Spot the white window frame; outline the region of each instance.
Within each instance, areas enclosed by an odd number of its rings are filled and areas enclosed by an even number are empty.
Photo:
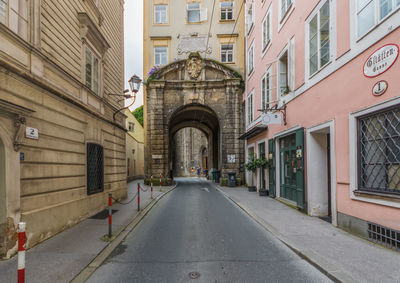
[[[254,90],[252,90],[248,95],[246,101],[246,113],[247,125],[249,125],[254,122]],[[251,99],[251,105],[249,101],[249,100]],[[250,112],[251,110],[251,114]]]
[[[167,24],[168,22],[168,4],[155,4],[154,7],[154,11],[153,15],[154,19],[153,23],[156,24]],[[164,11],[156,11],[156,7],[158,6],[165,6],[165,22],[162,21],[162,15]],[[156,19],[157,19],[156,14],[158,13],[160,18],[160,22],[157,22]]]
[[[324,0],[319,3],[306,21],[306,65],[306,77],[312,77],[322,69],[331,63],[333,56],[333,49],[334,45],[332,43],[334,38],[332,33],[334,29],[333,30],[332,18],[333,14],[332,9],[332,3],[328,0]],[[320,60],[321,60],[320,31],[320,12],[325,3],[329,3],[329,57],[329,61],[322,66]],[[317,40],[318,44],[317,49],[317,70],[311,74],[310,71],[310,30],[310,22],[317,16]]]
[[[220,46],[220,61],[223,63],[232,64],[230,63],[235,63],[235,48],[234,43],[221,43]],[[222,50],[222,46],[224,45],[228,45],[232,46],[232,61],[223,61],[222,58],[223,51]],[[228,53],[226,56],[227,60],[228,58]]]
[[[207,8],[202,8],[201,3],[190,3],[186,4],[186,22],[190,24],[193,24],[205,22],[207,19]],[[199,11],[199,21],[189,21],[189,12],[192,11]],[[192,5],[198,5],[199,8],[198,9],[188,8]]]
[[[229,21],[234,20],[234,1],[221,1],[220,4],[220,20],[223,21]],[[227,3],[225,2],[230,2],[232,5],[231,10],[232,18],[229,19],[228,16],[229,12],[229,8],[224,8],[222,7],[222,3]],[[226,17],[225,19],[222,19],[222,16],[224,12]]]
[[[268,69],[262,77],[261,80],[261,96],[260,94],[261,102],[261,109],[265,109],[270,107],[272,102],[272,67],[269,67]],[[265,81],[265,85],[263,87],[263,81]],[[269,101],[267,106],[266,100],[267,101]],[[268,99],[265,98],[269,97],[268,98]]]
[[[248,54],[247,59],[247,65],[248,74],[249,78],[250,76],[254,71],[254,42],[253,42],[250,47],[247,54]],[[251,52],[251,57],[250,55]],[[251,70],[250,68],[251,66]]]
[[[131,132],[135,132],[135,123],[131,122],[128,122],[128,130]]]
[[[354,12],[355,26],[355,32],[357,41],[361,39],[367,35],[378,26],[387,19],[400,10],[400,6],[398,2],[398,0],[392,0],[393,8],[394,9],[381,19],[380,16],[380,4],[382,0],[372,0],[368,3],[374,3],[375,6],[374,11],[374,22],[373,26],[360,35],[358,32],[358,24],[359,26],[358,16],[359,12],[363,10],[358,11],[358,4],[360,0],[355,0],[357,1],[353,1]],[[363,9],[365,9],[366,5]]]
[[[363,109],[352,113],[349,116],[349,140],[350,150],[349,154],[350,166],[350,198],[354,200],[377,204],[392,207],[400,208],[400,202],[392,201],[385,199],[372,198],[365,196],[359,196],[355,195],[354,191],[358,189],[358,133],[357,129],[358,117],[391,107],[396,105],[400,105],[400,98],[396,97],[383,102]]]
[[[101,82],[101,69],[102,65],[100,57],[97,53],[93,51],[94,50],[87,45],[85,46],[84,47],[84,82],[85,86],[98,95],[100,94]],[[90,85],[88,85],[87,70],[87,56],[88,52],[90,53],[91,65],[91,78]],[[97,72],[97,89],[95,88],[96,80],[95,72]],[[97,69],[96,71],[95,63],[97,59]]]
[[[267,12],[264,18],[262,23],[261,36],[261,48],[263,55],[265,54],[271,45],[272,41],[272,3],[270,7],[269,7]],[[266,26],[267,20],[269,20],[269,38],[264,38],[264,31],[267,26],[268,28],[268,23]]]
[[[0,2],[4,3],[5,9],[5,16],[4,21],[0,21],[0,22],[6,26],[16,34],[26,41],[28,41],[30,32],[29,14],[30,0],[24,0],[26,10],[22,12],[20,5],[20,1],[6,0],[1,0]],[[14,16],[16,19],[10,21]]]
[[[153,49],[154,59],[153,57],[154,63],[154,65],[157,66],[163,66],[168,64],[168,55],[169,49],[168,51],[168,46],[154,46]],[[156,53],[156,49],[158,48],[165,48],[166,50],[166,63],[164,64],[162,64],[162,55],[160,55],[160,64],[157,64],[156,55],[159,54],[163,54],[161,53]]]
[[[288,41],[288,43],[278,56],[276,61],[277,69],[276,67],[277,75],[277,88],[276,86],[278,100],[287,102],[293,98],[295,94],[294,88],[295,76],[295,68],[294,61],[295,63],[294,44],[294,37]],[[285,54],[287,52],[287,70],[286,74],[287,78],[287,87],[289,88],[289,92],[284,95],[281,94],[281,89],[280,72],[281,74],[280,60]]]
[[[251,0],[250,4],[250,8],[247,4],[246,7],[246,29],[247,35],[251,35],[250,34],[253,29],[255,21],[254,0]],[[251,11],[251,18],[249,12],[249,11]]]
[[[278,16],[279,14],[278,23],[278,31],[281,29],[288,19],[294,9],[295,4],[295,0],[291,0],[291,2],[290,7],[287,7],[287,10],[286,8],[285,13],[282,13],[282,1],[288,1],[286,0],[278,0]]]

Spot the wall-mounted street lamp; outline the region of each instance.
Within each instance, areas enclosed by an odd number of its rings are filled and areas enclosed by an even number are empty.
[[[129,99],[133,99],[132,103],[131,104],[116,111],[113,115],[113,119],[115,122],[115,117],[117,113],[132,106],[135,103],[136,99],[136,95],[138,92],[139,91],[142,80],[141,81],[140,77],[134,74],[128,81],[129,83],[130,89],[132,93],[133,94],[126,94],[130,91],[128,90],[124,90],[123,94],[108,94],[111,95],[115,95],[123,98],[122,99],[122,100]]]

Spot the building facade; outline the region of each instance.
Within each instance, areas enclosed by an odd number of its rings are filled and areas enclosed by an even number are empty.
[[[124,60],[123,55],[123,1],[117,0],[106,1],[80,0],[65,1],[0,0],[0,204],[0,256],[7,257],[16,251],[15,230],[19,220],[27,223],[27,247],[31,246],[96,213],[105,207],[108,192],[112,192],[117,199],[126,196],[125,117],[121,112],[113,120],[113,114],[123,106],[116,97],[108,94],[121,94],[123,89]]]
[[[126,121],[126,127],[127,131],[126,136],[126,148],[127,176],[128,182],[136,179],[140,179],[144,178],[144,130],[142,125],[138,121],[129,109],[125,109],[125,115],[127,116]]]
[[[400,127],[400,84],[397,78],[400,71],[399,53],[400,35],[400,2],[391,0],[353,1],[327,0],[300,1],[292,0],[266,0],[262,1],[246,1],[246,92],[243,98],[246,106],[246,130],[242,137],[246,142],[246,155],[254,153],[259,157],[265,156],[271,163],[269,170],[258,169],[255,180],[258,188],[267,188],[270,195],[298,208],[312,216],[322,217],[340,227],[367,238],[399,247],[399,241],[388,239],[389,235],[399,235],[400,225],[400,172],[399,168],[400,154],[399,139]]]

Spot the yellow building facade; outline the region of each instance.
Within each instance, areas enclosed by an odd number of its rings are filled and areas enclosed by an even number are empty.
[[[119,113],[113,118],[114,113],[123,106],[113,94],[122,93],[124,69],[123,0],[41,0],[2,0],[0,7],[0,256],[8,257],[17,250],[14,235],[19,220],[27,223],[28,248],[105,208],[108,191],[118,198],[126,196],[125,114]]]
[[[136,179],[140,179],[144,178],[144,131],[143,127],[134,116],[129,109],[125,110],[126,120],[126,127],[127,131],[126,136],[126,147],[127,169],[127,176],[128,182]]]

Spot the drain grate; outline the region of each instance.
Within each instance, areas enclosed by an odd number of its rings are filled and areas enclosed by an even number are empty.
[[[89,218],[90,219],[102,220],[107,218],[108,216],[108,209],[105,209],[103,210]],[[112,211],[112,215],[113,214],[118,211],[113,209]]]
[[[395,230],[382,226],[372,223],[368,223],[368,238],[373,241],[380,244],[396,250],[400,252],[400,231]]]
[[[196,279],[200,277],[200,273],[198,272],[191,272],[190,271],[189,276],[191,279]]]

